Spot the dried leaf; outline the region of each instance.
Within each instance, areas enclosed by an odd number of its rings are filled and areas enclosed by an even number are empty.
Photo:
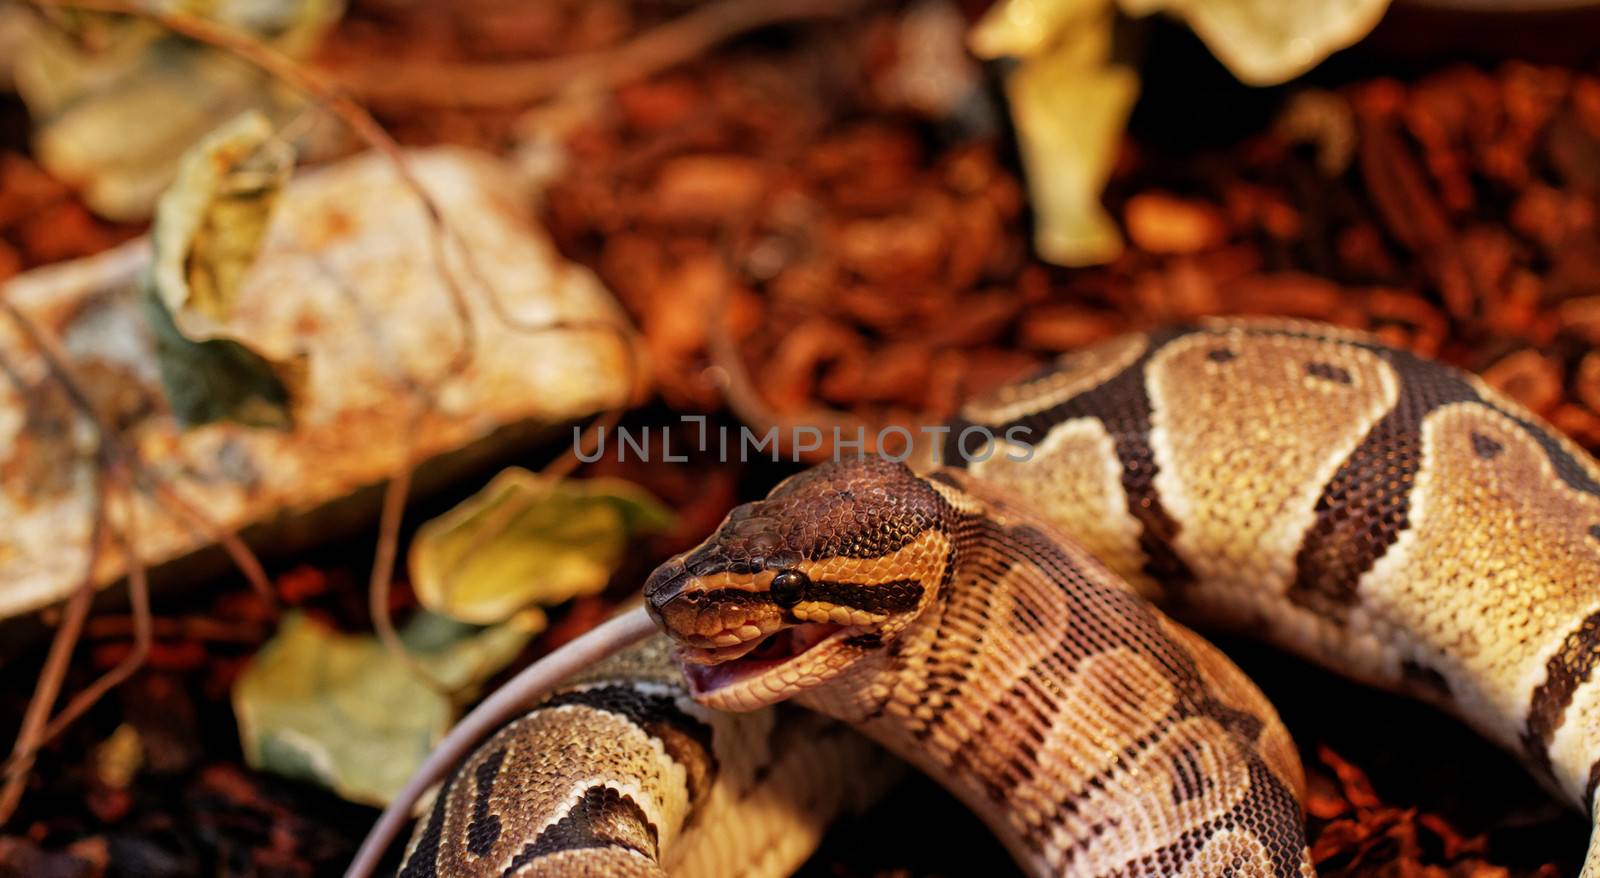
[[[232,695],[245,757],[251,767],[321,784],[349,800],[378,806],[388,802],[453,722],[451,701],[432,689],[371,636],[342,634],[299,613],[287,617],[279,633],[265,646],[239,678]],[[531,631],[507,624],[480,631],[423,614],[408,626],[403,636],[427,671],[457,691],[478,684],[511,661],[533,636]]]
[[[1132,68],[1111,63],[1112,17],[1108,8],[1098,16],[1069,28],[1049,52],[1025,60],[1007,82],[1007,90],[1036,217],[1035,246],[1042,259],[1062,265],[1081,266],[1109,262],[1122,252],[1122,237],[1101,202],[1101,192],[1110,176],[1120,141],[1138,91],[1138,77]]]
[[[158,205],[152,236],[155,253],[142,298],[146,318],[155,336],[163,383],[176,418],[189,426],[227,419],[250,425],[288,429],[292,424],[289,402],[303,384],[306,368],[302,357],[276,363],[254,352],[228,327],[236,293],[262,242],[272,211],[293,167],[293,147],[274,137],[270,123],[259,113],[239,117],[204,140],[185,157],[177,179]]]
[[[1003,57],[1030,57],[1050,51],[1058,35],[1075,26],[1097,27],[1098,20],[1104,17],[1110,0],[1003,0],[993,5],[973,27],[968,36],[969,46],[977,56],[988,59]]]
[[[1122,252],[1121,236],[1099,200],[1139,88],[1133,68],[1114,63],[1111,49],[1117,4],[1127,14],[1140,16],[1163,10],[1184,18],[1245,83],[1266,84],[1284,81],[1366,34],[1376,23],[1389,0],[1346,0],[1322,4],[1280,3],[1273,0],[1058,0],[1003,0],[991,7],[968,35],[973,53],[986,58],[1014,57],[1022,60],[1006,86],[1036,215],[1035,248],[1044,260],[1073,267],[1108,263]]]
[[[271,76],[223,52],[169,34],[157,24],[134,17],[67,11],[51,16],[27,16],[20,24],[14,52],[0,51],[0,66],[6,67],[35,121],[35,153],[50,173],[72,184],[97,213],[115,220],[144,220],[176,173],[183,150],[229,118],[247,110],[261,111],[280,124],[307,111],[307,102],[293,91],[276,86]],[[273,0],[249,3],[176,3],[185,10],[249,35],[292,57],[308,54],[343,12],[341,0]],[[329,126],[307,126],[304,130],[331,130]]]
[[[1260,86],[1278,84],[1305,72],[1335,51],[1352,44],[1372,30],[1389,4],[1389,0],[1328,0],[1313,3],[1272,0],[1117,0],[1124,13],[1142,17],[1161,10],[1185,20],[1210,49],[1243,83]]]
[[[28,11],[16,3],[0,6],[0,58],[14,58],[23,48],[29,38],[29,30]],[[12,91],[14,87],[10,65],[0,64],[0,90]]]
[[[99,857],[91,856],[78,843],[63,851],[48,851],[23,836],[0,836],[0,876],[31,876],[35,878],[93,878],[104,874],[107,863],[103,848]]]
[[[527,470],[512,468],[499,473],[482,491],[420,528],[412,544],[409,559],[413,586],[421,603],[433,612],[478,625],[498,623],[533,605],[549,606],[602,590],[619,561],[631,534],[664,529],[672,524],[672,513],[641,488],[620,480],[594,479],[553,482]]]

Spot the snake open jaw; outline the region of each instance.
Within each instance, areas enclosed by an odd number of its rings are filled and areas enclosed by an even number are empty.
[[[710,706],[728,709],[747,709],[780,700],[834,675],[838,664],[834,659],[850,636],[861,633],[862,629],[829,623],[804,622],[785,626],[775,632],[756,636],[734,645],[710,646],[701,637],[679,642],[679,658],[694,697]]]

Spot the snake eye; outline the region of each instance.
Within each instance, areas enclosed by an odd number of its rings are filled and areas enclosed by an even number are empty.
[[[801,571],[790,569],[779,572],[770,585],[770,596],[775,604],[783,608],[791,608],[801,601],[810,582],[809,577]]]

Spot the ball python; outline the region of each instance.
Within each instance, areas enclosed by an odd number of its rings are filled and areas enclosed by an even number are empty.
[[[828,822],[842,814],[858,812],[899,776],[898,765],[846,726],[789,705],[742,713],[716,712],[693,703],[673,659],[671,642],[659,636],[622,651],[568,680],[537,706],[506,723],[461,762],[416,827],[398,874],[401,878],[591,876],[595,878],[663,878],[668,874],[712,877],[787,875],[812,852]]]
[[[1066,356],[1044,371],[965,405],[943,444],[914,467],[880,458],[829,463],[789,479],[763,500],[737,508],[704,544],[658,568],[644,588],[648,614],[673,641],[693,698],[704,707],[741,712],[791,700],[849,724],[942,782],[984,819],[1028,872],[1037,875],[1311,874],[1299,827],[1299,766],[1272,709],[1242,674],[1204,641],[1151,606],[1205,629],[1247,632],[1355,679],[1433,702],[1516,754],[1556,794],[1590,813],[1600,781],[1600,687],[1591,680],[1600,650],[1600,466],[1574,443],[1475,377],[1342,329],[1287,319],[1211,319],[1117,338]],[[975,426],[991,437],[1028,436],[1028,446],[994,438],[982,449],[961,446]],[[1583,878],[1600,878],[1600,849],[1591,841]]]

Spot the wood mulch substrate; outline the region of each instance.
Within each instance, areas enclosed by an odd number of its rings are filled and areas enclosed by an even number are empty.
[[[831,407],[880,423],[944,417],[960,399],[1058,354],[1133,327],[1212,314],[1265,313],[1333,320],[1474,370],[1587,445],[1600,449],[1600,76],[1514,62],[1408,71],[1397,80],[1371,77],[1388,59],[1348,57],[1313,74],[1314,91],[1241,89],[1182,31],[1161,25],[1151,37],[1144,94],[1105,201],[1129,235],[1129,251],[1109,267],[1064,271],[1030,257],[1027,195],[990,78],[956,119],[930,119],[897,102],[891,83],[903,56],[897,16],[883,14],[747,40],[674,72],[626,87],[567,137],[573,157],[543,207],[562,250],[596,270],[641,325],[661,399],[629,422],[666,425],[679,412],[721,411],[727,371],[748,371],[765,405],[782,414]],[[52,748],[0,847],[0,875],[334,875],[373,815],[320,791],[244,770],[226,697],[231,679],[271,627],[249,597],[230,591],[196,604],[169,605],[150,667]],[[1312,843],[1323,875],[1550,876],[1576,874],[1589,832],[1584,820],[1550,801],[1511,758],[1433,710],[1358,687],[1248,642],[1223,643],[1267,692],[1296,736],[1309,775]],[[638,25],[625,2],[595,3],[577,27],[501,4],[495,29],[458,14],[359,1],[328,52],[341,65],[367,57],[496,58],[555,51],[564,32],[601,46]],[[996,874],[1004,855],[972,817],[924,780],[910,780],[863,821],[833,831],[805,876]],[[7,136],[0,160],[0,272],[102,249],[131,232],[97,223],[21,156],[20,139]],[[655,559],[708,531],[732,502],[761,494],[785,468],[694,463],[681,467],[603,464],[689,512],[679,533],[641,548],[608,595],[627,593]],[[365,545],[310,556],[275,576],[286,603],[360,629]],[[501,149],[518,126],[517,114],[382,108],[382,118],[409,143],[466,142]],[[127,638],[114,617],[93,631],[68,688],[117,661]],[[106,740],[125,722],[145,741],[145,768],[129,779]],[[571,609],[530,655],[593,624],[608,604],[594,599]],[[0,716],[18,716],[36,665],[5,668]],[[738,361],[707,352],[723,332]]]
[[[1473,369],[1592,448],[1600,444],[1600,226],[1600,78],[1512,62],[1488,71],[1462,66],[1422,75],[1409,85],[1386,79],[1359,80],[1276,107],[1253,94],[1232,114],[1217,95],[1184,95],[1174,82],[1151,82],[1106,201],[1132,239],[1128,253],[1108,267],[1071,271],[1040,265],[1028,252],[1025,194],[1006,138],[968,138],[877,98],[894,65],[893,27],[887,24],[778,51],[746,52],[621,90],[615,112],[571,137],[574,159],[549,196],[548,221],[568,253],[595,267],[641,323],[665,399],[686,408],[715,407],[722,401],[707,344],[716,307],[770,405],[783,412],[815,405],[944,416],[964,394],[1004,379],[1048,357],[1141,326],[1215,314],[1282,314],[1373,330],[1389,341]],[[1172,131],[1160,108],[1193,98],[1223,111],[1197,132]],[[1197,150],[1185,133],[1208,139],[1235,132],[1221,144]]]
[[[1405,81],[1352,77],[1296,98],[1295,90],[1243,95],[1172,34],[1162,36],[1200,75],[1156,64],[1106,202],[1131,239],[1127,254],[1105,268],[1063,271],[1030,257],[1024,186],[1004,135],[971,137],[883,102],[877,84],[894,66],[894,25],[884,21],[855,34],[834,33],[780,52],[748,50],[622,90],[615,111],[571,137],[575,160],[550,194],[546,217],[567,253],[595,268],[640,322],[667,402],[690,410],[719,407],[722,361],[709,352],[717,313],[768,405],[783,413],[831,406],[887,422],[943,417],[959,399],[1055,355],[1136,327],[1215,314],[1275,314],[1334,321],[1473,370],[1592,449],[1600,446],[1600,77],[1517,63],[1426,71]],[[1313,847],[1323,874],[1430,876],[1562,875],[1576,873],[1588,834],[1582,821],[1555,808],[1513,762],[1433,711],[1360,689],[1246,643],[1229,645],[1290,722],[1310,776]],[[868,874],[883,868],[958,875],[975,866],[970,833],[931,831],[920,817],[923,790],[883,808],[892,840],[861,838],[828,861],[835,874]],[[912,861],[904,852],[949,837]],[[849,859],[870,846],[865,867]]]

